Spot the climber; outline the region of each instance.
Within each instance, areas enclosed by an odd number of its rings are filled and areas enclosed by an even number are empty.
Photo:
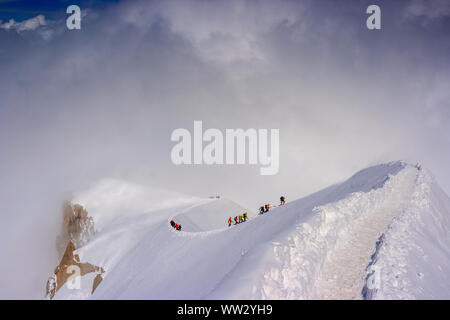
[[[234,217],[235,225],[238,223],[238,217],[236,216]]]
[[[177,226],[176,230],[181,231],[181,227],[182,229],[181,225],[177,225]]]
[[[270,204],[266,204],[264,207],[264,212],[268,212],[270,208]]]
[[[243,217],[244,223],[247,219],[247,212],[243,213]]]
[[[266,211],[264,211],[264,206],[261,206],[259,210],[259,214],[262,214]]]
[[[172,219],[170,222],[170,225],[173,227],[175,227],[175,223]]]
[[[241,215],[239,215],[239,223],[243,222],[243,216]]]
[[[230,227],[232,222],[232,218],[230,217],[229,216],[228,223],[229,228]]]
[[[284,205],[285,203],[285,198],[286,197],[282,196],[280,198],[280,205]]]

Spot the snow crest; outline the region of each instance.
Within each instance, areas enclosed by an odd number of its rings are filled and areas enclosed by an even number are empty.
[[[383,235],[378,249],[374,255],[369,266],[373,272],[368,274],[367,280],[371,281],[370,276],[377,276],[378,285],[374,283],[366,283],[364,293],[365,299],[449,299],[450,292],[450,199],[435,182],[430,172],[420,168],[411,202],[408,207],[403,210],[400,215],[396,216]],[[378,275],[372,274],[378,271]]]
[[[369,262],[375,243],[395,215],[399,213],[409,200],[417,170],[407,165],[399,174],[386,176],[383,187],[379,186],[368,192],[356,192],[339,201],[313,208],[314,216],[307,221],[297,225],[294,232],[287,237],[286,244],[282,246],[274,246],[274,254],[279,263],[278,267],[272,268],[265,273],[265,280],[253,298],[282,299],[356,299],[361,298],[361,292],[364,284],[365,268]]]

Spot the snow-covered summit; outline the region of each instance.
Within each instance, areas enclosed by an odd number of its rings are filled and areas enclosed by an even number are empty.
[[[148,202],[149,193],[144,189],[115,181],[108,181],[79,194],[73,201],[83,205],[96,222],[98,231],[88,244],[75,251],[81,261],[103,268],[103,280],[92,295],[92,275],[83,275],[80,289],[71,289],[65,284],[55,295],[56,299],[84,298],[103,299],[218,299],[299,299],[424,298],[450,298],[450,200],[439,187],[429,173],[419,167],[400,162],[394,162],[368,168],[357,173],[348,180],[301,199],[289,202],[262,215],[249,215],[249,221],[228,227],[226,219],[248,210],[228,200],[201,199],[173,194],[166,197],[162,194]],[[172,218],[183,225],[183,231],[177,231],[168,224]]]

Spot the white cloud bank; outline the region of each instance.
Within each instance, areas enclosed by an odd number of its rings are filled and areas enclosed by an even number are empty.
[[[35,30],[41,26],[46,26],[47,24],[45,17],[46,16],[40,15],[36,15],[38,16],[23,21],[21,22],[17,22],[13,19],[8,20],[10,22],[0,23],[0,27],[1,29],[10,30],[15,30],[20,33],[20,32],[29,31]]]

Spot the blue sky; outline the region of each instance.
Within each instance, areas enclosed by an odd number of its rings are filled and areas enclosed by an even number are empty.
[[[118,2],[118,0],[44,0],[0,0],[0,20],[6,20],[13,19],[19,22],[33,17],[39,14],[45,15],[49,19],[55,20],[65,15],[65,11],[68,6],[73,4],[78,5],[82,8],[102,8],[111,4]]]

